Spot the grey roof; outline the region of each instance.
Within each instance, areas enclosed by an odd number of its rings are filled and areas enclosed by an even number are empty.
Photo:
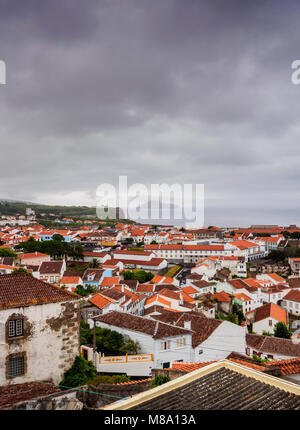
[[[132,410],[234,410],[300,410],[300,396],[283,390],[253,378],[223,367],[182,386],[169,391],[164,394],[155,397],[147,401],[130,408]]]

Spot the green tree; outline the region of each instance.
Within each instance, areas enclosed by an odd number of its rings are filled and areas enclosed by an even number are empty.
[[[78,284],[80,285],[77,285],[74,291],[77,294],[83,297],[85,297],[97,291],[97,288],[93,286],[89,285],[85,286]]]
[[[70,388],[82,386],[86,384],[90,380],[97,376],[97,371],[93,363],[93,362],[85,360],[82,356],[76,356],[73,365],[65,372],[62,380],[59,385],[62,390]]]
[[[283,322],[279,322],[275,325],[274,330],[274,336],[276,337],[290,339],[292,334],[287,325]]]
[[[133,271],[127,270],[124,272],[124,280],[137,280],[141,283],[149,282],[154,276],[151,272],[147,272],[143,270],[138,270],[134,270]]]
[[[24,273],[28,274],[32,276],[32,273],[27,271],[25,268],[19,267],[15,269],[14,269],[12,273]]]
[[[89,263],[88,267],[91,268],[99,268],[99,261],[95,258],[94,257],[90,263]]]
[[[67,255],[71,257],[73,257],[77,260],[83,260],[83,254],[84,250],[82,245],[78,243],[79,244],[71,244],[68,246]]]
[[[55,233],[52,237],[52,240],[57,241],[64,242],[64,237],[60,234]]]
[[[280,250],[272,250],[268,256],[268,258],[269,258],[276,261],[277,262],[284,261],[286,256],[284,252]]]
[[[0,257],[17,257],[17,254],[9,248],[0,248]]]
[[[122,355],[122,348],[124,345],[124,337],[119,333],[115,331],[105,328],[96,327],[96,345],[97,351],[105,354],[106,355]],[[89,345],[93,345],[94,328],[90,329],[85,327],[86,326],[81,326],[80,333],[80,340],[81,344]]]
[[[121,348],[121,352],[123,353],[132,354],[138,354],[141,349],[141,346],[139,342],[134,340],[130,338],[126,340],[124,344]]]

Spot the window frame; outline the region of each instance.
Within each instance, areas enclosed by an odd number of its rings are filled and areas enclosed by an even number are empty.
[[[8,322],[7,335],[8,339],[12,339],[19,338],[24,336],[24,318],[15,318],[13,319],[9,319]],[[21,334],[20,332],[20,328],[18,328],[18,323],[21,322]],[[12,332],[13,330],[13,335],[10,335],[11,327],[13,324]]]
[[[9,378],[13,378],[25,375],[25,358],[22,354],[21,356],[14,357],[10,357],[8,360],[8,366],[7,373]],[[10,372],[12,365],[13,367],[13,362],[15,362],[14,367],[15,365],[15,369],[19,369],[19,372],[15,371],[13,374],[11,373]],[[20,363],[21,360],[21,365]]]

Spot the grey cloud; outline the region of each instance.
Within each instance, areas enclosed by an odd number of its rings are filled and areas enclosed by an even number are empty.
[[[298,120],[300,87],[291,84],[291,62],[298,57],[298,20],[300,5],[295,1],[226,1],[199,1],[159,0],[95,1],[0,1],[0,58],[7,62],[7,85],[0,87],[0,196],[33,201],[40,198],[51,203],[71,198],[76,192],[92,201],[97,185],[102,182],[117,183],[119,174],[127,174],[130,183],[204,183],[207,197],[206,223],[228,224],[233,223],[248,224],[253,216],[258,223],[260,217],[281,220],[286,223],[295,222],[295,198],[298,194],[299,137]],[[286,209],[273,217],[282,204]]]

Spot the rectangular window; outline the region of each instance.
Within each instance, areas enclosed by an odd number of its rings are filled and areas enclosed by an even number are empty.
[[[170,341],[163,341],[165,342],[161,342],[161,350],[166,350],[170,349]]]
[[[18,319],[14,320],[10,320],[8,323],[8,337],[10,338],[14,337],[23,336],[23,319]]]
[[[178,347],[182,347],[186,345],[186,339],[184,338],[178,338],[180,339],[176,339],[176,345],[177,349]]]
[[[269,326],[272,327],[272,320],[269,320]]]
[[[18,357],[14,358],[10,358],[9,360],[8,367],[8,376],[10,377],[14,377],[22,375],[24,375],[24,357]]]

